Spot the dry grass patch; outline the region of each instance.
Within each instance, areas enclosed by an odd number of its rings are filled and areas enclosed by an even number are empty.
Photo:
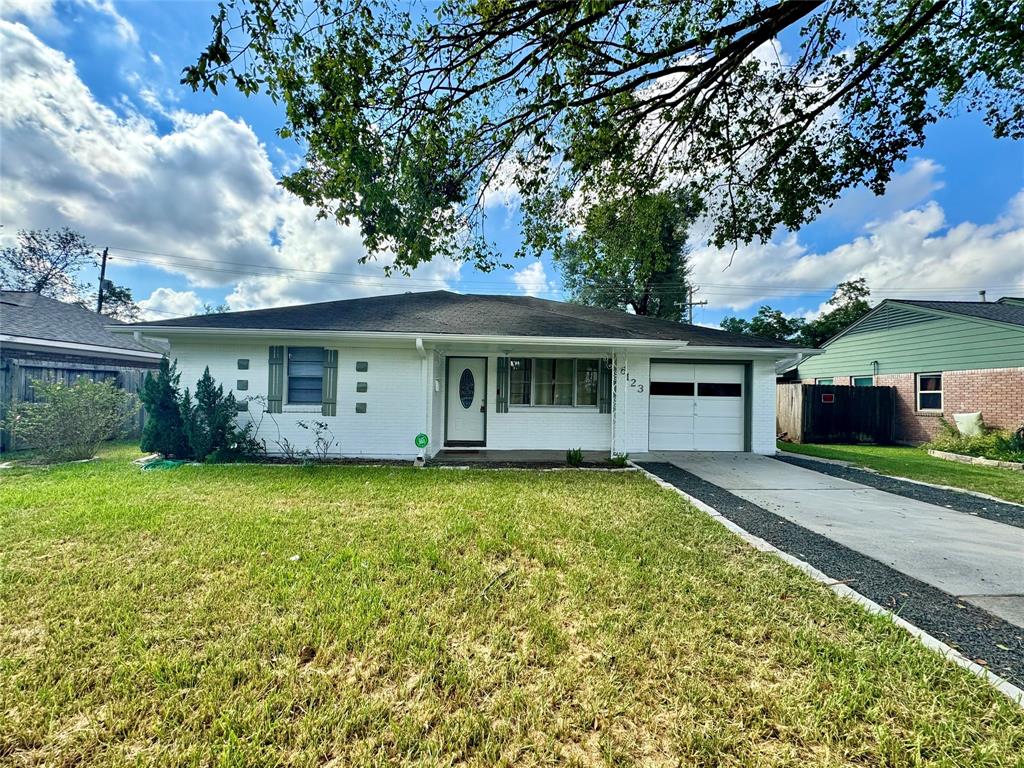
[[[498,472],[342,467],[190,467],[146,474],[128,465],[133,451],[120,447],[93,464],[5,472],[0,489],[0,762],[15,765],[695,765],[700,766],[1013,765],[1024,751],[1024,715],[980,681],[925,650],[901,631],[835,596],[771,556],[755,552],[679,499],[636,474]]]

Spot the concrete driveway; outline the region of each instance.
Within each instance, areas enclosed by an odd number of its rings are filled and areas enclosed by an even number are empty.
[[[754,454],[661,452],[648,454],[650,460],[668,462],[754,504],[983,609],[1017,626],[1024,627],[1024,529],[900,496]]]

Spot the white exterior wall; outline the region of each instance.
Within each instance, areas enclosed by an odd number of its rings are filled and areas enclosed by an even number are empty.
[[[263,414],[256,404],[250,403],[249,420],[261,423],[257,438],[265,440],[269,453],[281,453],[278,443],[286,438],[300,450],[313,448],[313,431],[300,428],[298,422],[325,421],[334,434],[336,442],[331,455],[380,458],[415,458],[417,451],[414,442],[415,435],[429,428],[427,395],[424,384],[424,362],[415,349],[351,347],[326,344],[321,340],[304,342],[293,338],[290,342],[219,342],[215,344],[173,341],[170,358],[177,361],[181,388],[195,389],[195,384],[207,365],[215,380],[227,390],[236,390],[239,378],[249,381],[248,391],[234,391],[238,399],[267,395],[269,345],[283,343],[287,346],[326,346],[339,349],[337,416],[322,416],[320,406],[284,404],[282,414]],[[238,358],[249,358],[249,370],[237,370]],[[356,381],[367,381],[367,393],[356,393]],[[367,361],[368,372],[356,372],[356,361]],[[355,413],[356,402],[367,403],[367,413]],[[247,415],[241,412],[238,419],[244,424]]]
[[[286,438],[300,450],[313,448],[313,433],[298,426],[299,421],[323,420],[336,436],[332,455],[375,458],[414,458],[418,453],[413,441],[420,431],[429,435],[428,457],[443,449],[445,435],[446,355],[458,353],[427,350],[425,358],[413,347],[357,347],[291,339],[290,346],[324,346],[339,349],[337,417],[322,417],[319,406],[284,406],[282,414],[264,414],[257,437],[266,441],[269,452],[280,453],[279,442]],[[648,451],[650,359],[669,355],[622,351],[616,357],[614,446],[612,415],[581,408],[510,407],[508,413],[497,414],[497,354],[487,354],[487,450],[599,450],[637,455]],[[181,374],[181,386],[193,389],[205,366],[226,390],[235,390],[236,398],[267,396],[269,345],[290,343],[270,339],[258,341],[173,341],[171,355]],[[775,360],[767,359],[752,362],[750,434],[754,453],[775,454]],[[261,410],[251,403],[249,414],[238,418],[260,423]],[[237,370],[237,359],[248,358],[249,370]],[[356,393],[356,381],[367,381],[368,392]],[[368,372],[355,372],[356,361],[367,361]],[[237,391],[237,380],[248,380],[248,391]],[[355,413],[356,402],[366,402],[366,414]]]
[[[752,452],[767,455],[774,455],[776,450],[776,373],[774,360],[755,360],[752,365],[752,380],[750,424]]]

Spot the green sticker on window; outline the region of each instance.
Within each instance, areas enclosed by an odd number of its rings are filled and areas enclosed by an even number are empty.
[[[424,433],[419,433],[415,438],[414,442],[417,447],[421,449],[427,447],[429,440],[428,436]]]

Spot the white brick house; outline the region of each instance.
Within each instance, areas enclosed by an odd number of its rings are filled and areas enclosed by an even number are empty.
[[[116,329],[168,341],[183,384],[193,386],[205,369],[249,407],[239,418],[260,422],[260,435],[272,452],[283,438],[303,449],[313,437],[299,422],[326,422],[337,441],[332,451],[340,456],[390,458],[429,457],[446,447],[511,451],[580,449],[634,454],[660,450],[775,451],[775,362],[802,350],[778,342],[594,308],[524,297],[462,295],[440,291],[379,297],[143,323]],[[427,436],[427,447],[417,448],[417,435]]]

